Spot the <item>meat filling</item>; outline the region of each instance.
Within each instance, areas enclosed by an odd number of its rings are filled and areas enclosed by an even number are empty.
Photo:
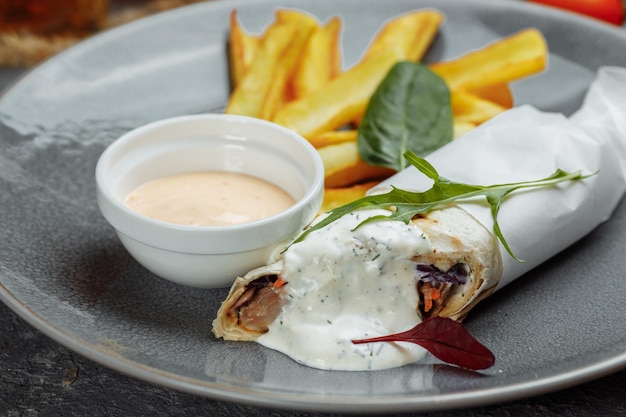
[[[238,325],[249,330],[264,333],[268,331],[268,327],[280,313],[281,309],[285,302],[285,297],[282,296],[286,282],[276,275],[267,275],[259,278],[249,283],[241,296],[228,312],[229,315],[236,315]]]

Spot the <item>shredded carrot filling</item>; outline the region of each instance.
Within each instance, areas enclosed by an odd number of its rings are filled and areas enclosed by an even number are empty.
[[[435,301],[439,299],[441,294],[440,291],[436,288],[432,288],[431,286],[432,291],[431,292],[431,296],[432,300],[436,300]]]
[[[281,278],[279,276],[274,283],[271,285],[276,288],[277,288],[282,286],[286,284],[287,282]]]
[[[424,311],[426,312],[430,311],[433,305],[433,301],[435,301],[439,299],[441,295],[440,291],[436,288],[434,288],[430,285],[424,285],[422,288],[422,293],[424,297]]]

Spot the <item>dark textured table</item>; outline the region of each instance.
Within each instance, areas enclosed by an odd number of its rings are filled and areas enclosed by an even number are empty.
[[[241,415],[282,417],[291,416],[328,416],[333,414],[305,413],[258,408],[198,397],[149,384],[118,373],[93,362],[65,348],[33,328],[0,302],[0,417],[17,416],[147,416],[200,415],[225,416]],[[626,369],[613,374],[563,391],[495,406],[469,409],[414,414],[428,416],[626,416]],[[22,69],[0,69],[0,91],[8,86],[23,73]]]

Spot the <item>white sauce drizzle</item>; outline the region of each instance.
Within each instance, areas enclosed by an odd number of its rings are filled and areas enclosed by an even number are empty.
[[[415,263],[411,259],[415,256],[432,250],[430,242],[416,225],[395,221],[375,221],[353,230],[365,217],[390,214],[387,210],[369,209],[354,212],[307,236],[303,241],[293,245],[283,254],[284,262],[283,278],[288,282],[285,288],[293,301],[285,306],[281,314],[270,326],[268,332],[257,339],[260,344],[282,352],[299,362],[315,368],[334,370],[374,370],[395,367],[416,361],[425,355],[425,349],[411,343],[375,343],[355,345],[350,340],[387,335],[410,329],[421,321],[417,312],[418,298],[416,283]]]

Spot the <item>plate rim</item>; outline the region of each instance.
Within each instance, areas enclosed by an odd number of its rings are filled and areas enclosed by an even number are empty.
[[[404,395],[379,397],[351,396],[334,397],[283,393],[231,387],[225,390],[223,385],[188,378],[111,355],[74,337],[69,336],[63,331],[31,311],[14,296],[0,282],[0,299],[13,311],[28,323],[63,346],[95,362],[126,375],[178,391],[211,398],[256,406],[278,408],[288,410],[327,412],[359,412],[367,414],[385,412],[433,411],[469,407],[492,405],[547,393],[577,385],[626,369],[626,352],[574,370],[533,380],[474,391],[437,395],[437,401],[432,401],[432,396],[417,397]]]
[[[123,374],[175,390],[222,400],[243,403],[257,406],[307,411],[362,412],[368,413],[397,411],[430,411],[472,406],[490,405],[501,402],[514,400],[571,387],[621,370],[626,368],[626,350],[621,353],[570,371],[529,381],[473,391],[437,395],[435,402],[432,395],[421,397],[401,395],[370,398],[353,396],[331,397],[315,395],[290,394],[232,387],[206,381],[196,380],[107,354],[97,347],[70,335],[30,309],[15,295],[5,287],[0,276],[0,300],[29,324],[63,346],[91,360]],[[242,5],[263,3],[277,5],[274,0],[253,1],[249,0],[214,0],[210,2],[193,4],[147,17],[103,32],[81,42],[27,70],[4,90],[0,96],[1,100],[34,72],[44,70],[48,63],[64,59],[72,54],[112,36],[118,36],[125,31],[133,31],[159,20],[173,19],[179,14],[191,13],[196,9],[231,8],[238,4]],[[571,20],[580,25],[587,26],[598,32],[617,36],[626,42],[626,34],[623,30],[573,14],[552,9],[548,10],[537,5],[512,0],[495,5],[487,0],[469,0],[470,3],[509,10],[539,9],[552,18]]]

